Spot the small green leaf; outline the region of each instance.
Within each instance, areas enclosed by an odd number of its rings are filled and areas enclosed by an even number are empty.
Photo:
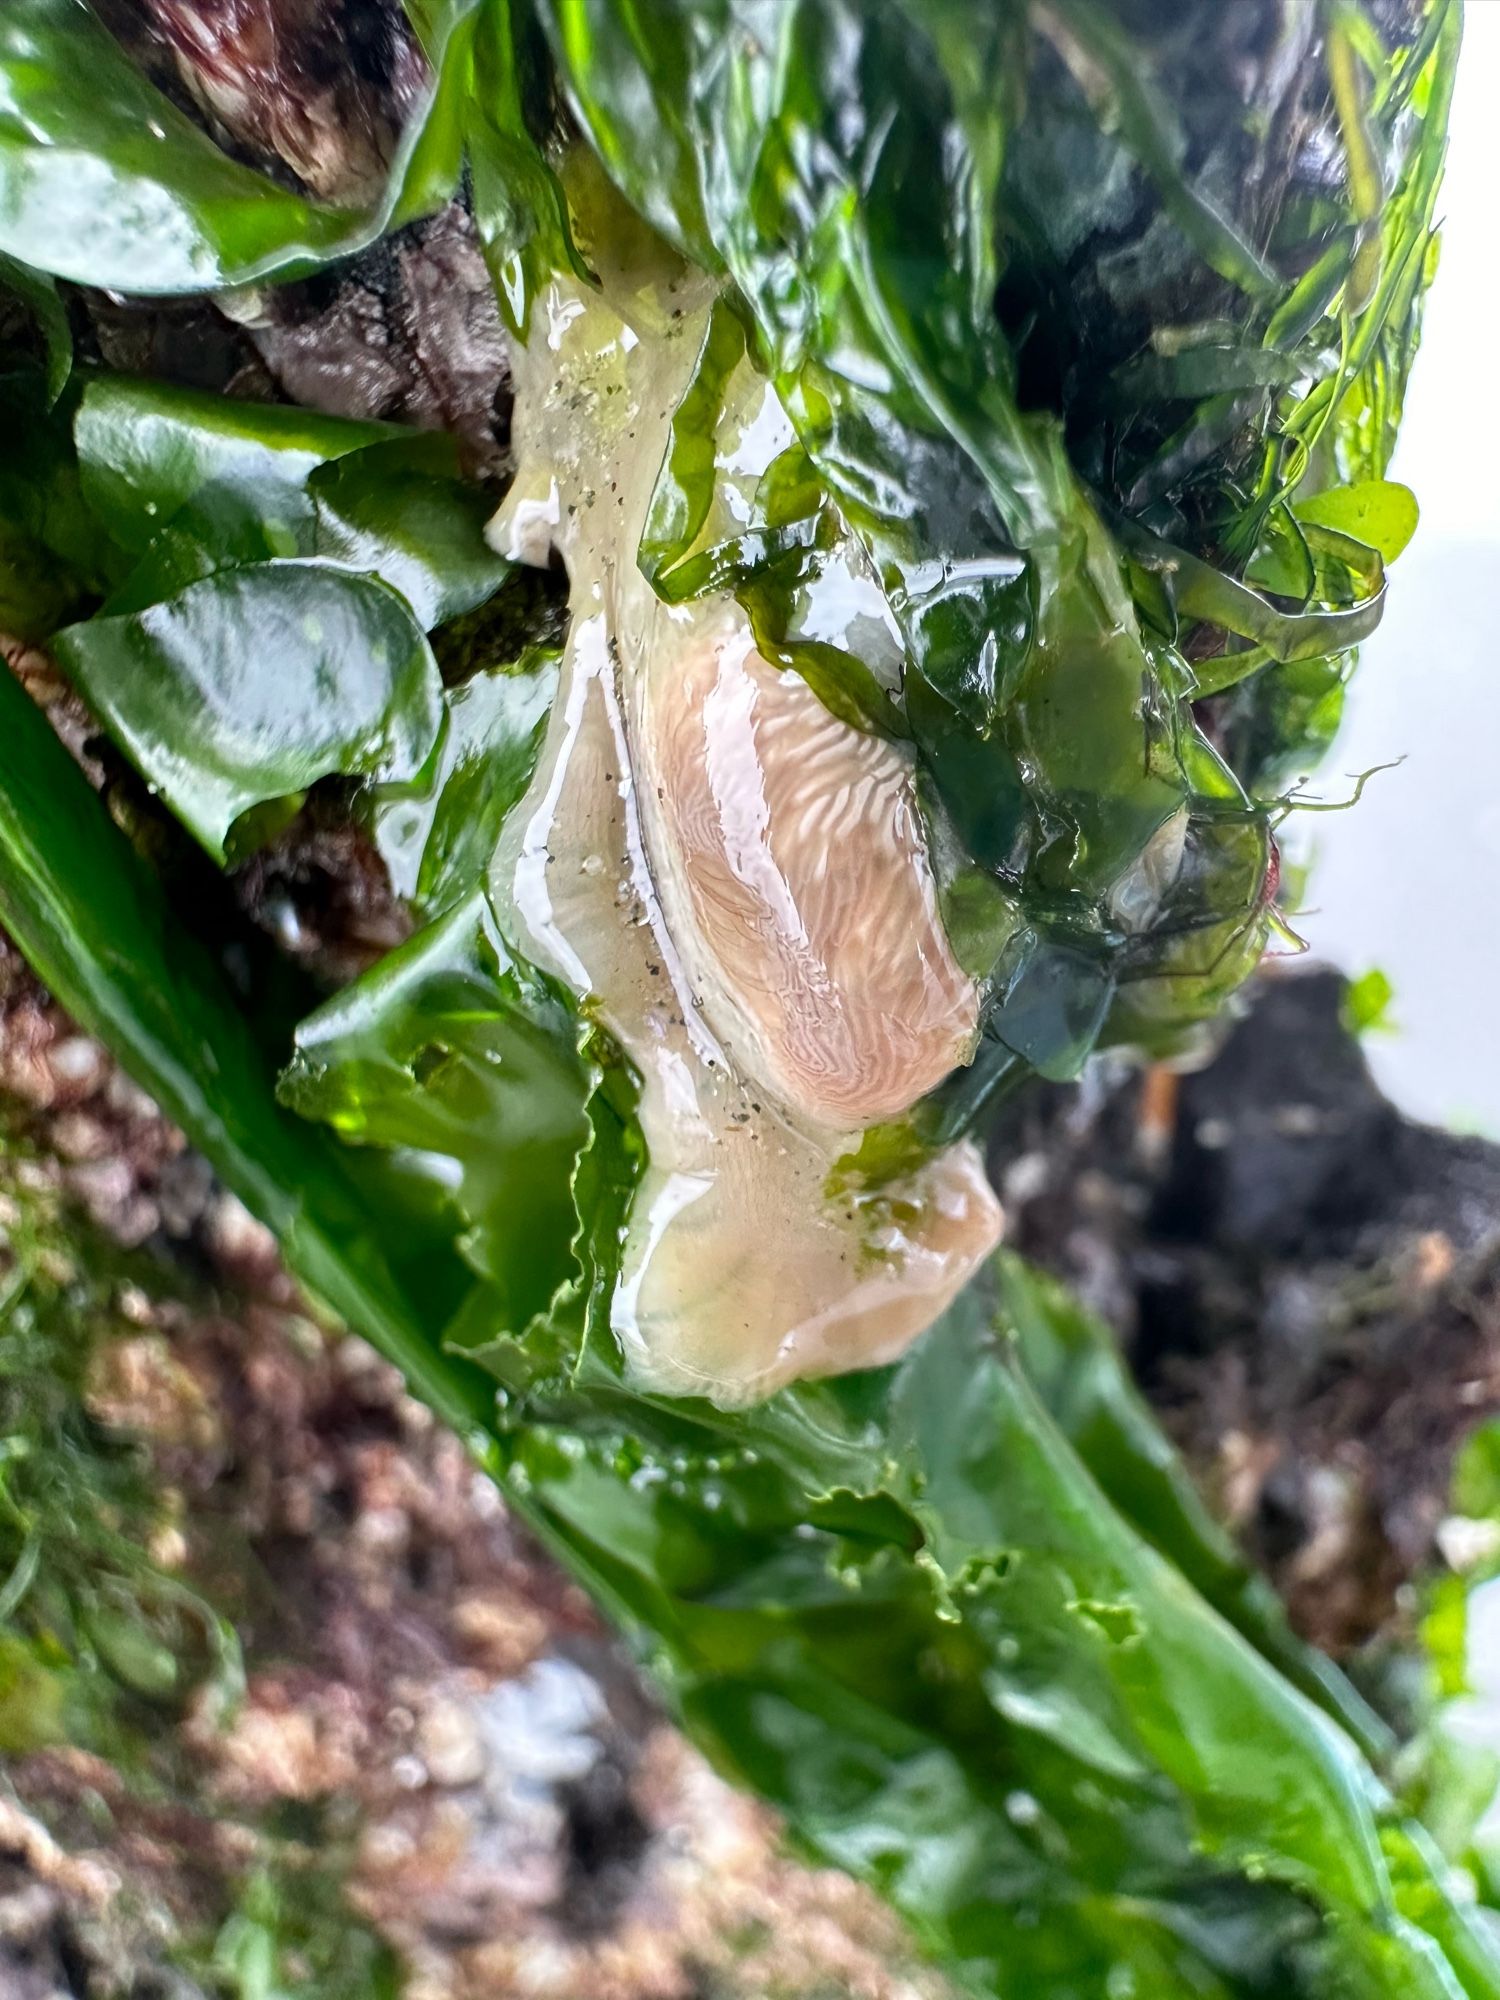
[[[134,1692],[159,1701],[170,1699],[178,1691],[181,1678],[178,1661],[170,1647],[148,1626],[142,1607],[125,1608],[100,1604],[89,1607],[83,1621],[89,1637],[107,1669]]]
[[[476,674],[445,695],[446,720],[436,756],[418,779],[406,785],[377,787],[372,796],[372,830],[396,891],[435,917],[451,907],[485,878],[505,815],[522,795],[532,772],[558,681],[557,653],[536,648],[516,662]]]
[[[718,481],[717,433],[729,381],[745,354],[744,324],[723,298],[710,309],[702,343],[689,383],[671,418],[669,446],[653,488],[638,555],[641,570],[670,600],[672,572],[688,554],[708,518]]]
[[[325,1122],[354,1144],[404,1149],[423,1162],[445,1163],[439,1182],[451,1195],[464,1258],[487,1283],[494,1316],[490,1338],[519,1335],[579,1273],[572,1247],[580,1225],[573,1198],[573,1176],[591,1133],[585,1104],[593,1084],[580,1053],[577,1017],[507,953],[480,893],[469,897],[319,1009],[298,1029],[295,1058],[279,1086],[282,1100],[302,1116]]]
[[[46,1745],[63,1744],[69,1739],[65,1680],[43,1659],[40,1649],[12,1631],[0,1630],[0,1755],[17,1758]]]
[[[464,130],[476,227],[501,308],[512,331],[525,335],[532,302],[553,269],[570,269],[581,278],[589,275],[574,246],[568,205],[557,177],[527,123],[525,84],[540,51],[525,45],[533,29],[529,9],[510,0],[483,0],[474,32],[472,85],[467,98]]]
[[[377,575],[405,598],[426,631],[485,602],[511,572],[511,564],[491,550],[482,532],[493,508],[484,491],[461,477],[449,438],[407,438],[365,447],[313,471],[307,486],[317,512],[316,554]]]
[[[55,653],[143,775],[214,858],[223,862],[230,826],[251,807],[299,791],[333,771],[395,781],[416,776],[434,745],[442,719],[441,684],[427,641],[400,596],[373,579],[293,560],[221,571],[140,612],[101,616],[57,634]]]
[[[1393,1032],[1396,1025],[1391,1015],[1395,996],[1393,985],[1384,971],[1375,966],[1346,985],[1340,1014],[1348,1031],[1356,1035]]]
[[[124,376],[103,376],[90,380],[77,415],[75,433],[84,491],[100,520],[122,546],[141,552],[184,503],[205,485],[254,482],[300,489],[317,467],[364,446],[409,437],[396,426],[331,417],[292,407],[246,402]]]
[[[1180,616],[1198,620],[1253,643],[1247,651],[1227,652],[1193,663],[1197,695],[1224,691],[1270,660],[1287,665],[1345,651],[1377,629],[1384,608],[1385,582],[1352,606],[1284,612],[1253,588],[1186,551],[1164,543],[1133,524],[1121,523],[1121,533],[1137,562],[1160,575]]]
[[[1415,495],[1405,485],[1389,480],[1369,480],[1296,499],[1292,510],[1299,520],[1332,529],[1378,552],[1385,564],[1394,561],[1407,547],[1419,523],[1419,510]]]
[[[140,552],[141,560],[105,606],[109,612],[138,611],[221,569],[301,555],[373,573],[404,595],[425,630],[478,606],[505,580],[512,567],[488,547],[483,530],[491,508],[485,492],[463,476],[454,442],[447,436],[196,394],[122,377],[90,382],[75,426],[85,492],[95,512],[122,545]]]
[[[1500,1522],[1500,1420],[1492,1419],[1475,1430],[1461,1450],[1455,1470],[1452,1497],[1455,1510],[1468,1517]]]

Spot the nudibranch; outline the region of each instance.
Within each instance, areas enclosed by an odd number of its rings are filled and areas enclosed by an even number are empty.
[[[975,1145],[963,1140],[879,1187],[835,1171],[871,1125],[898,1118],[973,1053],[981,997],[946,938],[911,761],[902,747],[836,717],[801,676],[762,657],[741,606],[728,594],[663,603],[636,558],[675,409],[691,376],[712,299],[705,280],[665,263],[651,277],[607,275],[602,291],[560,276],[533,306],[529,337],[514,355],[517,474],[490,535],[514,559],[567,566],[571,627],[548,733],[529,789],[510,816],[493,866],[492,898],[518,949],[567,986],[617,1041],[640,1075],[639,1117],[649,1159],[633,1205],[611,1319],[633,1380],[644,1387],[742,1404],[794,1379],[891,1361],[941,1312],[998,1240],[1001,1214]],[[737,463],[750,479],[792,436],[773,390],[745,364],[735,409]]]

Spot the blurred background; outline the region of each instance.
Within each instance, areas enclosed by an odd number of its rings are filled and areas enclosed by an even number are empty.
[[[1500,289],[1494,204],[1500,184],[1500,0],[1470,0],[1453,114],[1449,164],[1441,199],[1442,252],[1393,471],[1419,495],[1422,525],[1393,574],[1389,609],[1355,676],[1342,735],[1312,791],[1330,799],[1349,795],[1349,775],[1404,755],[1401,767],[1373,777],[1356,812],[1294,818],[1287,827],[1293,852],[1312,861],[1303,916],[1293,920],[1318,956],[1355,975],[1379,966],[1394,986],[1393,1032],[1368,1037],[1366,1051],[1383,1086],[1410,1115],[1500,1137],[1500,1054],[1496,1047],[1494,988],[1500,968],[1500,793],[1495,762],[1500,716],[1494,640],[1500,568],[1500,406],[1491,375]]]
[[[1500,967],[1500,791],[1494,757],[1500,738],[1500,689],[1495,660],[1496,597],[1500,581],[1500,400],[1488,383],[1500,292],[1494,200],[1500,185],[1500,0],[1469,0],[1440,211],[1444,218],[1441,256],[1392,473],[1418,493],[1422,524],[1394,574],[1389,610],[1355,676],[1341,738],[1313,790],[1326,797],[1346,796],[1351,775],[1402,756],[1404,763],[1373,778],[1355,813],[1309,816],[1294,837],[1294,851],[1311,862],[1304,915],[1294,921],[1317,955],[1355,975],[1378,966],[1394,987],[1390,1031],[1366,1035],[1363,1051],[1387,1093],[1412,1116],[1500,1138],[1500,1061],[1494,1000]],[[1467,1649],[1471,1695],[1452,1704],[1446,1724],[1462,1755],[1500,1749],[1500,1588],[1483,1584],[1471,1598]],[[1499,1795],[1481,1826],[1481,1839],[1500,1840]]]

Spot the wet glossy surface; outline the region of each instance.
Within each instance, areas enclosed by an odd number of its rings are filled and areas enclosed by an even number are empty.
[[[944,938],[909,765],[902,751],[833,717],[800,677],[773,669],[755,650],[742,611],[726,596],[664,606],[636,567],[635,554],[670,418],[697,354],[707,294],[667,274],[617,307],[559,280],[542,303],[517,374],[521,469],[492,535],[506,554],[537,562],[560,550],[570,572],[574,622],[551,726],[532,787],[506,827],[492,886],[520,947],[592,1005],[642,1074],[641,1122],[651,1160],[636,1203],[612,1320],[638,1381],[742,1402],[792,1378],[890,1360],[933,1319],[995,1242],[999,1213],[974,1147],[955,1147],[900,1183],[831,1193],[830,1171],[865,1126],[903,1111],[970,1053],[979,999]],[[744,419],[747,476],[756,444],[777,448],[775,417],[751,408]]]

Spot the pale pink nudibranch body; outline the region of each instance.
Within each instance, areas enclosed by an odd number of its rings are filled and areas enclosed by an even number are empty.
[[[523,561],[563,560],[569,573],[571,624],[557,699],[531,788],[509,818],[491,879],[496,907],[517,948],[569,987],[614,1036],[641,1076],[639,1114],[649,1159],[633,1208],[611,1320],[633,1378],[643,1386],[741,1404],[794,1379],[892,1360],[939,1314],[999,1238],[1000,1212],[976,1148],[963,1141],[878,1189],[833,1172],[871,1125],[898,1117],[972,1054],[980,998],[944,935],[910,764],[900,748],[837,719],[799,676],[763,660],[736,601],[716,594],[668,606],[641,573],[635,557],[674,409],[694,366],[710,299],[703,282],[680,267],[599,292],[560,277],[534,306],[528,340],[515,354],[517,477],[490,531],[497,548]],[[744,365],[727,419],[738,425],[729,461],[752,480],[791,434],[773,392]],[[848,565],[850,620],[870,647],[890,646],[859,587],[857,558]]]

